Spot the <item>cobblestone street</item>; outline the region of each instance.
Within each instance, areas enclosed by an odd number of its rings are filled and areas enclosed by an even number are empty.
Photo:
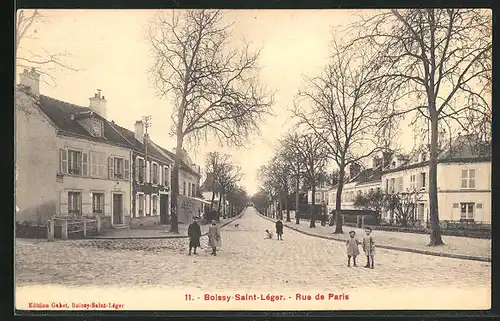
[[[371,286],[383,289],[414,287],[439,287],[450,283],[456,288],[490,287],[491,264],[487,263],[445,258],[379,249],[376,257],[374,270],[357,267],[347,267],[344,246],[341,242],[326,240],[304,235],[285,228],[284,241],[264,239],[264,229],[274,229],[272,223],[258,216],[253,208],[249,208],[237,222],[239,227],[231,224],[222,229],[222,247],[216,257],[210,256],[206,237],[202,237],[202,249],[197,256],[187,256],[187,239],[120,240],[89,240],[48,242],[44,240],[16,240],[16,285],[59,284],[67,286],[100,285],[108,284],[117,286],[158,284],[163,286],[204,288],[209,286],[221,289],[252,289],[272,286],[287,289],[337,288],[348,289]],[[364,258],[360,256],[358,265],[363,266]]]

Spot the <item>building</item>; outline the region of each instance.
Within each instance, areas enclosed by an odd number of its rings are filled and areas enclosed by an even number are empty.
[[[479,142],[470,136],[458,136],[449,146],[444,148],[438,156],[437,175],[438,208],[440,221],[472,221],[490,224],[491,220],[491,145]],[[429,222],[428,188],[429,178],[427,154],[425,151],[404,160],[393,160],[390,167],[385,170],[382,176],[383,190],[389,193],[404,193],[413,192],[418,194],[418,202],[414,220],[424,223]],[[387,210],[384,214],[384,219],[389,220],[394,219]]]
[[[161,151],[159,147],[148,137],[145,126],[144,121],[136,121],[134,132],[113,123],[113,125],[130,144],[132,147],[132,182],[131,215],[131,228],[163,224],[168,224],[171,211],[170,193],[171,187],[171,173],[173,166],[173,159]]]
[[[15,186],[16,210],[16,221],[26,221],[37,224],[45,224],[51,216],[102,216],[103,227],[138,227],[157,224],[168,224],[171,205],[170,197],[171,182],[174,154],[147,139],[143,122],[136,122],[134,132],[106,120],[106,100],[99,90],[90,100],[87,107],[75,105],[42,95],[39,91],[40,74],[32,70],[21,73],[19,88],[16,92],[16,178]],[[203,210],[202,199],[197,197],[200,178],[200,168],[193,163],[185,151],[183,152],[179,176],[180,189],[178,218],[180,223],[186,223]]]
[[[438,156],[437,175],[438,208],[440,221],[449,221],[458,222],[462,221],[490,224],[491,220],[491,147],[489,143],[480,142],[469,136],[458,136],[447,146],[443,146]],[[372,191],[380,190],[385,193],[398,193],[415,195],[416,208],[412,218],[417,224],[426,225],[429,221],[428,188],[429,180],[427,151],[423,150],[411,155],[394,155],[390,159],[384,154],[383,165],[380,158],[374,158],[372,168],[362,170],[356,166],[351,166],[347,180],[343,187],[341,208],[346,215],[357,210],[353,202],[359,194],[366,194]],[[326,192],[322,191],[317,193],[326,193],[328,212],[335,211],[336,186],[333,186]],[[382,210],[382,220],[391,221],[395,219],[393,212],[386,210]]]
[[[178,179],[179,185],[179,192],[177,204],[178,212],[178,222],[183,223],[187,223],[191,222],[192,218],[196,216],[202,216],[204,212],[204,202],[199,190],[201,175],[201,171],[200,166],[196,165],[189,156],[186,150],[184,148],[181,153],[181,160],[179,170],[179,175]],[[175,148],[173,153],[166,149],[159,147],[161,151],[172,159],[175,159]]]
[[[33,70],[23,72],[20,76],[19,89],[16,93],[17,102],[30,109],[16,108],[16,204],[19,208],[15,221],[26,221],[43,225],[53,215],[63,216],[67,215],[82,216],[101,216],[104,227],[118,227],[128,225],[130,220],[131,170],[131,151],[128,141],[122,137],[106,119],[106,101],[99,91],[91,98],[88,107],[74,105],[40,94],[39,87],[40,74]]]

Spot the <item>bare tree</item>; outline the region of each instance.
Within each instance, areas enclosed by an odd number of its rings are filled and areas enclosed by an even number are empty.
[[[178,225],[176,208],[179,189],[178,178],[180,160],[182,147],[185,141],[197,144],[202,138],[207,139],[210,134],[221,142],[240,146],[251,133],[258,131],[262,118],[271,111],[272,99],[261,87],[258,82],[258,68],[257,63],[259,52],[251,53],[247,44],[242,50],[230,49],[231,26],[223,22],[223,13],[218,10],[186,10],[179,14],[174,10],[169,16],[160,11],[148,30],[148,37],[154,57],[154,64],[150,71],[160,97],[168,97],[173,99],[172,117],[173,125],[171,133],[176,136],[176,153],[174,165],[172,185],[172,216],[171,231],[178,232]]]
[[[303,175],[305,180],[310,187],[312,192],[311,203],[311,214],[310,227],[312,228],[316,227],[315,222],[316,218],[315,214],[316,192],[316,188],[318,185],[321,173],[324,172],[328,162],[328,151],[321,137],[313,132],[296,136],[296,140],[289,141],[290,144],[293,144],[293,150],[297,150],[298,152],[297,156],[299,157],[304,169]]]
[[[224,205],[222,208],[223,212],[222,213],[225,218],[226,214],[226,208],[225,203],[227,198],[227,194],[236,187],[236,185],[242,178],[241,168],[235,165],[230,162],[221,164],[220,176],[218,177],[220,192],[218,212],[220,215],[221,211],[221,206]]]
[[[491,93],[492,39],[492,22],[491,11],[476,9],[416,9],[384,11],[364,18],[350,28],[349,33],[354,35],[356,48],[360,43],[379,51],[379,63],[383,70],[382,76],[373,79],[385,84],[387,90],[392,93],[395,101],[394,108],[388,114],[388,120],[414,113],[423,119],[425,124],[423,128],[428,133],[430,154],[429,167],[430,245],[443,245],[439,223],[437,187],[437,169],[439,134],[440,124],[451,123],[467,133],[477,131],[483,139],[490,137],[491,119],[490,97]]]
[[[285,161],[277,155],[275,155],[264,168],[263,175],[269,180],[267,181],[272,181],[274,186],[278,189],[278,199],[280,206],[280,216],[281,220],[283,217],[282,213],[283,209],[287,211],[287,222],[290,222],[290,213],[288,201],[288,197],[290,192],[294,177],[293,174],[293,170],[289,163]]]
[[[355,199],[353,205],[357,208],[370,211],[372,216],[376,220],[377,224],[381,221],[382,211],[386,205],[386,195],[382,191],[378,190],[375,191],[371,190],[368,194],[364,195],[362,194],[358,194]]]
[[[385,198],[385,208],[393,213],[397,224],[407,227],[409,222],[413,222],[415,219],[415,215],[417,207],[418,202],[422,200],[422,195],[416,191],[410,191],[408,192],[404,192],[387,194]]]
[[[210,211],[212,211],[214,206],[215,196],[216,192],[221,189],[220,184],[222,177],[224,171],[228,164],[230,164],[230,155],[226,154],[222,154],[218,152],[211,152],[206,155],[205,166],[206,173],[209,174],[206,176],[211,176],[212,181],[211,184],[212,198],[211,200]]]
[[[300,184],[301,174],[304,168],[304,164],[302,162],[302,158],[300,155],[301,151],[299,147],[299,137],[297,133],[291,133],[281,139],[279,143],[278,156],[283,163],[287,164],[295,180],[295,216],[296,224],[300,224],[300,212],[299,214],[300,202],[299,198],[300,196]],[[287,215],[287,222],[290,221],[288,213]]]
[[[314,132],[319,139],[319,143],[327,147],[328,156],[337,165],[339,172],[336,199],[336,223],[335,233],[343,233],[341,221],[341,197],[346,177],[346,170],[349,165],[358,163],[378,151],[380,146],[377,140],[380,126],[381,112],[387,106],[388,100],[381,89],[381,83],[369,81],[379,73],[379,67],[374,61],[375,56],[368,48],[360,46],[356,47],[344,48],[334,41],[333,46],[332,59],[321,76],[308,78],[305,86],[298,95],[294,112],[296,116]],[[300,108],[301,103],[307,103],[311,108],[309,113]]]
[[[69,65],[65,60],[69,55],[68,53],[50,53],[44,47],[37,50],[31,50],[23,49],[23,45],[27,40],[36,39],[36,34],[38,33],[37,26],[44,21],[45,17],[41,14],[39,10],[26,10],[22,9],[17,11],[16,16],[15,43],[16,65],[16,69],[34,69],[37,73],[41,74],[45,83],[53,87],[56,83],[54,75],[55,68],[59,68],[74,71],[78,70]],[[21,99],[16,99],[16,106],[19,111],[23,111],[29,114],[30,112],[29,107],[33,105]],[[29,88],[17,87],[21,92],[31,97],[38,104],[37,97]]]

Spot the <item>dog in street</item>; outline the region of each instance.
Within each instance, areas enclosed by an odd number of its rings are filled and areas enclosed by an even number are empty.
[[[239,228],[239,224],[235,224],[234,226],[235,228]]]

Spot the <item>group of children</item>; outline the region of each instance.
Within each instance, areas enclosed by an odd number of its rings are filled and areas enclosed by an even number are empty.
[[[373,239],[371,235],[372,229],[370,228],[365,228],[365,234],[366,234],[363,238],[362,242],[355,238],[355,231],[349,231],[349,237],[346,243],[346,249],[348,260],[348,267],[350,267],[351,257],[353,258],[353,266],[357,267],[356,262],[356,257],[360,254],[358,246],[361,245],[364,252],[367,258],[367,262],[364,267],[374,269],[374,263],[375,245]]]
[[[367,258],[367,264],[363,267],[374,269],[374,262],[375,246],[372,235],[371,236],[372,230],[371,228],[365,228],[365,235],[361,243],[356,237],[355,239],[355,231],[350,231],[348,240],[346,242],[346,249],[348,260],[347,266],[350,267],[351,265],[351,257],[353,260],[353,266],[356,267],[356,258],[360,253],[359,249],[359,245],[362,245],[362,248]],[[282,223],[279,219],[276,223],[276,228],[278,239],[282,240],[283,227]],[[273,239],[273,233],[266,229],[266,239]]]

